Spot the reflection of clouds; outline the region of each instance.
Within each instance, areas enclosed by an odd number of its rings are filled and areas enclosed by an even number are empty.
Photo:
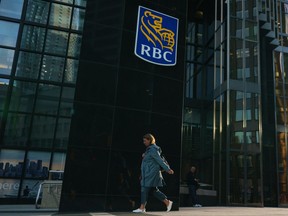
[[[66,158],[66,154],[64,153],[55,153],[53,157],[53,164],[52,169],[55,170],[64,170],[65,162]]]
[[[19,162],[23,162],[24,160],[24,151],[16,150],[3,150],[1,151],[0,152],[0,162],[6,164],[4,163],[9,163],[13,165],[17,165]]]
[[[0,84],[3,85],[8,85],[9,84],[9,80],[8,79],[4,79],[0,78]]]
[[[48,167],[49,167],[50,158],[51,154],[50,152],[29,152],[28,155],[27,159],[31,161],[36,161],[40,159],[42,160],[43,164],[44,165]]]

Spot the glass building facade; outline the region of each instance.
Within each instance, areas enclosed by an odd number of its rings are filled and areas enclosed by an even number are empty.
[[[140,0],[0,0],[0,202],[12,204],[34,203],[40,183],[47,179],[51,170],[64,171],[63,186],[59,211],[131,211],[134,202],[138,203],[140,194],[139,171],[143,151],[142,136],[148,132],[153,133],[175,172],[174,176],[165,175],[167,186],[163,189],[175,203],[175,208],[188,205],[185,177],[191,165],[197,166],[201,183],[210,197],[204,197],[212,200],[210,205],[267,206],[288,206],[287,144],[288,140],[287,118],[288,50],[288,1],[284,0],[186,0],[176,2]],[[140,5],[179,19],[177,60],[176,66],[168,67],[151,64],[136,57],[134,51],[138,9]],[[151,198],[148,209],[161,210]],[[30,190],[29,194],[23,193],[27,185]],[[58,179],[62,177],[56,174],[51,179]]]
[[[1,184],[0,194],[1,200],[6,203],[20,201],[25,202],[29,197],[23,195],[23,190],[27,186],[31,189],[30,198],[35,197],[40,183],[47,178],[49,170],[64,170],[71,120],[79,60],[79,54],[81,45],[86,5],[86,1],[60,0],[51,1],[33,0],[2,0],[0,4],[0,47],[1,115],[0,186]]]

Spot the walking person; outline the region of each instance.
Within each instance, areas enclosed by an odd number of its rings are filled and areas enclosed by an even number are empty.
[[[149,192],[152,188],[153,194],[157,199],[161,201],[165,204],[167,208],[167,213],[171,210],[173,203],[172,201],[168,200],[166,195],[159,190],[158,187],[163,187],[164,181],[161,171],[161,167],[165,171],[170,174],[174,174],[174,172],[167,163],[165,163],[161,156],[161,149],[156,143],[154,136],[150,134],[143,135],[143,143],[146,147],[146,152],[142,155],[141,174],[141,204],[139,208],[132,211],[135,213],[142,213],[147,212],[145,208],[147,201]]]
[[[196,192],[199,188],[200,186],[199,181],[196,177],[196,167],[194,166],[192,166],[189,172],[186,177],[187,183],[189,190],[189,194],[192,199],[192,203],[194,207],[201,207],[203,206],[199,204],[198,196],[197,196]]]

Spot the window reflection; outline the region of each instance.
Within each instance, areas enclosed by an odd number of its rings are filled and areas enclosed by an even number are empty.
[[[278,146],[278,161],[278,166],[279,172],[278,170],[279,176],[279,181],[280,199],[280,203],[287,203],[287,202],[286,198],[288,194],[287,189],[287,146],[286,138],[287,140],[287,134],[283,132],[278,132],[277,136]]]
[[[64,82],[71,83],[76,83],[78,69],[79,61],[77,60],[71,59],[67,59],[66,65],[65,69]]]
[[[39,54],[30,53],[26,52],[20,52],[18,59],[17,67],[16,72],[16,76],[30,78],[37,79],[38,77],[40,66],[41,59],[41,55]]]
[[[69,4],[73,4],[73,0],[56,0],[54,1],[66,3]]]
[[[54,30],[48,30],[47,35],[45,48],[45,52],[52,53],[50,54],[66,55],[66,52],[68,40],[68,33],[60,31]]]
[[[11,22],[3,21],[0,20],[0,27],[1,25],[0,32],[0,45],[15,47],[16,46],[17,36],[18,36],[19,24]]]
[[[73,101],[75,93],[75,88],[63,87],[62,91],[61,102],[59,113],[62,116],[71,116],[73,113]]]
[[[51,7],[50,18],[49,24],[55,26],[64,28],[68,28],[70,27],[70,23],[72,11],[72,7],[67,6],[53,3]]]
[[[24,157],[24,151],[18,150],[1,150],[0,153],[0,177],[20,177],[22,174],[23,165]],[[0,191],[4,189],[2,188],[1,188]]]
[[[4,140],[3,142],[5,146],[15,146],[13,147],[19,146],[23,147],[27,145],[26,144],[28,138],[30,126],[31,117],[29,114],[25,114],[9,113],[7,119],[6,125],[5,127]]]
[[[242,109],[240,110],[236,110],[236,116],[235,120],[238,121],[243,121],[243,110]]]
[[[234,133],[235,144],[243,144],[244,142],[244,132],[240,131],[238,131]]]
[[[47,152],[42,152],[30,151],[29,153],[28,151],[27,159],[25,162],[26,167],[25,173],[25,177],[28,178],[32,178],[43,179],[48,178],[49,172],[49,165],[50,161],[51,153]]]
[[[3,110],[7,97],[7,95],[9,80],[7,79],[0,79],[0,110]]]
[[[60,150],[66,150],[68,142],[70,130],[71,120],[70,118],[59,118],[56,132],[55,143],[54,148]]]
[[[7,197],[12,198],[17,198],[19,189],[20,187],[20,180],[16,179],[12,179],[2,178],[4,179],[0,179],[0,185],[5,185],[8,187],[4,189],[5,188],[1,187],[0,192],[0,198],[6,198],[7,200]]]
[[[38,191],[39,187],[42,182],[43,181],[35,180],[23,180],[22,186],[21,190],[22,188],[21,195],[19,195],[23,198],[31,198],[35,199],[37,196]],[[27,190],[28,188],[28,192]]]
[[[12,67],[13,60],[14,56],[14,50],[0,48],[0,74],[10,75]]]
[[[73,33],[71,34],[70,35],[69,41],[68,56],[75,57],[79,58],[79,57],[81,46],[82,37],[80,35],[74,34]]]
[[[66,153],[54,153],[53,156],[52,165],[51,170],[56,171],[64,171],[66,157]],[[59,172],[61,173],[59,173],[56,172],[51,174],[51,179],[54,180],[62,180],[63,178],[63,173]]]
[[[58,86],[46,84],[40,84],[38,88],[38,94],[36,103],[35,112],[45,114],[54,115],[56,116],[58,111],[58,107],[60,96],[60,87]]]
[[[74,97],[75,93],[75,88],[67,87],[63,87],[62,93],[62,97],[61,100],[64,101],[68,101],[73,102]]]
[[[283,2],[282,4],[281,2],[282,10],[282,17],[283,15],[282,22],[282,32],[288,34],[288,4]]]
[[[64,71],[65,59],[60,57],[44,55],[43,60],[41,71],[40,79],[47,80],[51,81],[62,82],[63,73]]]
[[[87,1],[88,0],[75,0],[75,5],[77,5],[81,6],[86,7]]]
[[[51,148],[53,144],[53,139],[55,130],[56,122],[56,117],[40,116],[34,116],[33,120],[32,131],[30,140],[30,144],[32,147],[45,148]]]
[[[31,113],[33,108],[33,103],[35,98],[36,88],[36,83],[20,81],[15,80],[13,84],[12,95],[10,103],[9,111],[14,111],[27,112]]]
[[[83,30],[84,22],[85,14],[85,10],[77,8],[74,8],[72,23],[72,29],[76,30],[81,31]]]
[[[25,25],[23,31],[21,43],[21,48],[27,49],[35,51],[42,51],[43,49],[45,33],[45,29],[40,27],[32,26]]]
[[[73,103],[71,102],[66,102],[61,100],[60,108],[59,113],[60,116],[71,117],[74,111],[73,110]]]
[[[28,21],[44,24],[48,23],[47,22],[49,7],[50,3],[48,1],[36,0],[29,0],[28,3],[26,14],[26,20]]]
[[[1,0],[0,3],[0,16],[2,16],[19,19],[21,18],[23,4],[23,0]]]

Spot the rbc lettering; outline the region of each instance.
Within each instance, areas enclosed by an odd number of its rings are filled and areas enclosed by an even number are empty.
[[[172,53],[173,52],[167,51],[163,52],[163,55],[161,49],[153,47],[152,46],[152,51],[151,48],[149,46],[142,44],[141,45],[141,55],[143,56],[147,55],[145,56],[151,57],[151,56],[156,59],[161,59],[163,56],[163,59],[167,62],[172,62],[172,60],[167,58],[168,53],[171,57]]]

